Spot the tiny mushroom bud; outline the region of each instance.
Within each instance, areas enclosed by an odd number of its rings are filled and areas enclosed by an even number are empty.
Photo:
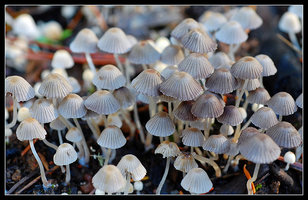
[[[284,159],[284,160],[287,164],[284,170],[287,171],[289,168],[290,164],[291,164],[295,163],[296,159],[296,157],[294,153],[290,151],[289,150],[286,154],[285,152]]]

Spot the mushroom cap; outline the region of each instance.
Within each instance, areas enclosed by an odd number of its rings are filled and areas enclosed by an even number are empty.
[[[286,163],[290,163],[291,164],[295,163],[296,159],[296,158],[295,154],[291,151],[287,151],[289,152],[286,152],[284,156],[284,160]]]
[[[174,72],[179,71],[178,67],[173,65],[174,66],[168,66],[161,71],[161,75],[164,79],[168,79]]]
[[[163,142],[159,144],[155,150],[156,151],[153,153],[157,154],[158,153],[163,155],[163,158],[170,157],[175,157],[179,155],[180,153],[180,151],[176,143],[167,141],[163,141]]]
[[[160,101],[165,102],[174,102],[177,100],[175,98],[167,96],[162,94],[161,96],[160,94]]]
[[[166,64],[171,65],[178,65],[184,58],[185,57],[181,47],[177,45],[173,45],[171,44],[165,48],[162,52],[160,56],[160,61]]]
[[[136,101],[136,97],[134,93],[129,89],[126,87],[121,87],[115,90],[114,90],[113,94],[116,99],[117,99],[120,104],[122,109],[125,109],[133,105]]]
[[[301,19],[303,18],[303,5],[291,5],[288,7],[288,11],[295,14]]]
[[[266,134],[274,140],[279,146],[287,148],[291,148],[298,147],[302,142],[301,136],[300,135],[293,125],[288,122],[283,121],[279,122],[270,128],[266,131]]]
[[[251,117],[251,122],[256,126],[263,129],[267,129],[277,124],[278,123],[278,119],[277,119],[276,115],[272,109],[268,107],[260,107],[256,112],[255,111]]]
[[[91,83],[94,77],[94,73],[91,71],[92,70],[88,68],[84,70],[82,74],[82,79],[85,81],[90,83],[90,81]]]
[[[232,16],[230,20],[233,20],[239,22],[243,28],[243,29],[247,29],[252,30],[259,28],[263,23],[263,21],[261,17],[257,14],[255,10],[250,7],[242,7]]]
[[[219,132],[225,136],[228,136],[233,134],[234,132],[234,130],[232,126],[226,124],[222,124],[220,128]]]
[[[203,94],[200,96],[198,98],[194,103],[191,109],[191,113],[197,117],[200,118],[216,118],[223,114],[224,110],[224,106],[215,95],[207,93],[208,94]]]
[[[72,68],[74,65],[74,61],[72,57],[69,52],[64,49],[59,49],[61,50],[57,50],[54,54],[51,62],[51,66],[54,68],[60,68],[65,69]]]
[[[53,104],[51,100],[42,98],[41,99],[37,99],[33,104],[30,109],[30,113],[32,117],[39,121],[41,123],[48,123],[56,119],[59,115],[58,116],[58,111]]]
[[[115,54],[123,54],[128,52],[131,48],[131,44],[123,30],[117,27],[112,27],[107,30],[102,37],[98,40],[97,45],[100,50],[110,53]]]
[[[68,165],[76,161],[78,156],[77,153],[72,145],[68,143],[64,143],[60,145],[59,145],[55,154],[54,155],[53,160],[56,165],[60,165],[60,166],[64,165]]]
[[[206,119],[204,119],[200,118],[202,119],[198,119],[195,121],[189,121],[189,125],[194,128],[196,128],[200,130],[204,130],[204,126]]]
[[[69,94],[73,89],[72,87],[66,79],[67,78],[65,78],[59,74],[55,73],[50,73],[43,81],[38,91],[40,94],[48,98],[63,98]]]
[[[248,90],[246,91],[251,91],[256,89],[260,87],[261,84],[260,83],[259,79],[248,79],[248,81],[246,87],[244,89]],[[243,87],[244,85],[245,80],[239,79],[238,80],[238,85],[239,83],[240,87]]]
[[[249,103],[264,104],[271,98],[267,90],[264,88],[259,87],[254,90],[249,92],[249,96],[248,94],[247,100]]]
[[[68,81],[72,87],[73,88],[72,93],[79,93],[81,91],[81,87],[77,79],[73,77],[68,77]]]
[[[93,176],[92,181],[92,183],[95,188],[103,191],[107,193],[112,193],[117,192],[124,187],[125,187],[126,183],[126,181],[125,179],[118,168],[116,166],[112,165],[105,165]]]
[[[111,126],[106,127],[102,132],[97,141],[98,144],[103,147],[112,149],[116,149],[120,148],[124,146],[126,142],[126,139],[120,128],[116,127],[118,126],[111,125]]]
[[[209,56],[209,61],[215,69],[219,68],[222,65],[232,65],[233,63],[233,62],[230,58],[225,52],[220,51],[215,53],[210,57]]]
[[[119,113],[115,113],[108,115],[107,120],[108,125],[114,125],[120,128],[121,128],[123,124],[122,125],[122,121],[118,114]]]
[[[143,185],[142,181],[135,181],[133,187],[134,185],[134,189],[137,191],[141,191],[143,189]]]
[[[191,193],[195,193],[199,194],[201,193],[205,193],[209,192],[213,185],[210,179],[205,171],[201,168],[194,168],[190,170],[182,180],[181,183],[181,185],[183,188]]]
[[[128,57],[127,57],[130,62],[134,64],[152,64],[159,60],[160,58],[160,54],[156,49],[151,43],[150,40],[143,40],[134,45],[129,53]]]
[[[75,142],[76,143],[81,141],[82,139],[82,135],[80,134],[82,134],[78,128],[77,127],[73,127],[69,129],[65,136],[66,139],[71,142]]]
[[[265,104],[272,108],[275,113],[279,115],[285,116],[290,115],[296,112],[297,111],[297,107],[293,98],[289,93],[285,92],[278,92],[268,100]]]
[[[59,68],[55,68],[53,69],[52,69],[51,73],[56,73],[64,77],[64,79],[65,77],[68,82],[68,74],[66,70],[67,69]],[[43,79],[44,80],[47,76]]]
[[[35,39],[40,36],[40,32],[37,27],[34,20],[30,14],[24,13],[25,14],[21,14],[16,17],[13,22],[12,27],[14,33],[21,36],[24,36],[32,40],[33,39]]]
[[[222,68],[215,69],[213,74],[208,78],[207,79],[205,85],[208,89],[210,91],[221,94],[225,94],[230,93],[237,89],[239,85],[237,81],[233,75],[231,74],[230,70],[224,67],[220,67]]]
[[[196,121],[198,118],[194,115],[192,114],[191,110],[194,103],[194,101],[184,101],[180,103],[173,111],[174,116],[178,119],[184,121]]]
[[[139,42],[137,41],[139,40],[135,39],[137,38],[132,35],[126,35],[128,40],[129,40],[131,47],[132,47]]]
[[[203,24],[206,28],[207,30],[211,32],[212,31],[217,31],[223,24],[227,22],[227,18],[222,14],[218,12],[209,11],[205,11],[199,18],[199,22]]]
[[[256,58],[250,56],[247,56],[243,57],[232,65],[230,71],[235,78],[246,79],[256,79],[260,77],[262,73],[263,69],[262,65],[260,64]]]
[[[227,153],[227,152],[229,149],[229,144],[226,137],[220,134],[218,135],[210,135],[204,142],[203,146],[202,146],[204,150],[210,151],[215,153],[218,154],[222,154]]]
[[[30,109],[24,106],[20,108],[19,109],[17,115],[17,121],[20,122],[27,118],[31,117],[31,115],[29,110]]]
[[[295,100],[297,106],[300,108],[303,108],[303,93],[302,93],[296,98],[296,102]]]
[[[221,123],[226,124],[233,126],[235,126],[242,123],[243,119],[243,117],[241,113],[238,108],[232,105],[229,105],[224,107],[224,111],[222,115],[220,115],[217,119],[217,121]]]
[[[287,11],[282,16],[279,21],[278,26],[281,31],[288,33],[298,33],[302,30],[301,23],[298,16],[295,14],[291,12]]]
[[[178,40],[181,40],[182,37],[192,29],[195,28],[200,28],[200,24],[192,18],[187,18],[182,21],[172,30],[171,35],[173,37]]]
[[[17,76],[7,76],[5,80],[5,94],[10,93],[16,98],[17,102],[26,101],[33,98],[35,96],[35,92],[33,88],[23,77]]]
[[[146,170],[140,161],[137,157],[131,154],[126,154],[128,155],[123,156],[119,162],[117,166],[118,168],[121,172],[124,177],[126,176],[126,173],[131,173],[132,177],[134,181],[138,181],[142,179],[146,175],[147,171]]]
[[[114,90],[119,88],[125,86],[126,80],[125,76],[122,73],[116,66],[109,64],[107,64],[100,68],[94,76],[93,80],[92,81],[94,85],[100,89],[103,89]]]
[[[207,33],[200,28],[195,28],[193,29],[192,29],[181,38],[181,42],[183,46],[184,47],[192,52],[203,54],[205,53],[214,52],[217,48],[217,43],[213,41]]]
[[[243,118],[243,120],[246,119],[247,115],[246,109],[242,107],[240,107],[238,108]]]
[[[68,118],[80,118],[84,116],[87,112],[86,108],[84,104],[84,100],[78,95],[76,94],[70,94],[63,98],[63,99],[58,106],[58,111],[63,117]]]
[[[200,130],[196,128],[191,128],[191,127],[189,128],[185,128],[182,132],[182,141],[184,145],[193,147],[197,147],[202,146],[205,139],[203,134]]]
[[[227,146],[229,147],[226,153],[225,154],[233,156],[236,156],[239,152],[239,148],[238,143],[234,142],[232,138],[229,138],[227,141],[227,143],[229,143]]]
[[[21,122],[17,128],[16,131],[16,135],[18,140],[22,141],[27,140],[31,140],[36,139],[36,138],[41,140],[45,139],[45,137],[47,133],[43,126],[35,119],[31,117],[29,117]]]
[[[162,82],[162,79],[159,72],[153,69],[147,69],[143,71],[140,74],[132,80],[131,85],[136,91],[145,95],[155,97],[159,96],[159,87]]]
[[[86,108],[95,112],[99,114],[107,115],[110,114],[117,112],[120,108],[120,104],[117,99],[113,96],[113,94],[106,90],[98,90],[89,96],[84,102],[84,104]]]
[[[199,167],[191,153],[185,153],[181,152],[177,157],[174,162],[174,168],[178,170],[186,173],[190,171],[191,169]]]
[[[81,118],[82,120],[93,119],[100,117],[101,116],[97,113],[93,111],[86,108],[87,111],[85,115]],[[84,101],[87,99],[83,97]]]
[[[164,95],[173,97],[180,101],[187,101],[195,99],[203,93],[203,90],[199,83],[189,74],[185,72],[176,72],[166,80],[165,81],[161,83],[159,88],[160,90]]]
[[[263,67],[262,76],[265,77],[270,76],[276,74],[277,70],[277,69],[274,63],[270,57],[264,54],[260,54],[254,57],[259,61],[259,62],[262,66]]]
[[[178,65],[178,69],[181,71],[183,71],[189,73],[194,79],[198,80],[207,78],[214,72],[214,68],[213,67],[206,57],[205,55],[196,53],[191,53],[181,61]]]
[[[174,125],[172,120],[168,114],[168,113],[161,111],[156,114],[146,123],[145,127],[148,132],[154,136],[165,137],[172,135],[175,131],[175,125]]]
[[[66,128],[65,124],[61,121],[59,117],[57,117],[57,118],[50,122],[49,126],[51,126],[49,127],[55,130],[59,130],[60,131],[65,129]]]
[[[241,142],[245,142],[245,140],[256,134],[260,134],[260,133],[256,128],[252,127],[248,127],[243,130],[242,131],[240,137],[238,139],[238,144],[243,143]]]
[[[238,143],[240,152],[246,159],[255,163],[263,164],[267,164],[272,162],[276,160],[280,155],[281,151],[278,145],[267,135],[262,133],[263,134],[255,134],[245,140],[245,142]]]
[[[235,21],[229,21],[223,25],[222,26],[216,33],[215,35],[217,40],[219,41],[230,45],[231,44],[239,44],[246,41],[248,39],[248,35],[247,34],[239,23]]]
[[[93,53],[97,52],[98,49],[97,48],[98,39],[96,35],[92,30],[87,28],[84,28],[78,32],[74,39],[70,44],[69,47],[72,52],[77,53]]]

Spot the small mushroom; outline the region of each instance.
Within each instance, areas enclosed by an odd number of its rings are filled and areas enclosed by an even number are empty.
[[[296,159],[296,157],[294,153],[290,151],[289,150],[286,154],[285,152],[284,158],[284,162],[285,162],[288,164],[286,165],[284,170],[287,171],[289,168],[290,164],[291,164],[295,163]]]

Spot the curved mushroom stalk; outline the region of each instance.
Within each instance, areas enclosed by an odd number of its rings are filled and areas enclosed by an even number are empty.
[[[205,158],[205,157],[195,154],[197,153],[192,153],[193,157],[198,160],[209,164],[210,165],[214,168],[216,177],[221,177],[221,171],[219,167],[213,160]]]
[[[253,190],[251,185],[257,178],[258,172],[260,167],[260,163],[257,163],[254,170],[253,177],[247,181],[246,187],[247,186],[248,195],[252,195],[253,194]]]
[[[161,190],[165,182],[169,169],[171,158],[172,157],[167,157],[166,165],[164,173],[159,185],[157,188],[156,193],[156,195],[160,195]]]

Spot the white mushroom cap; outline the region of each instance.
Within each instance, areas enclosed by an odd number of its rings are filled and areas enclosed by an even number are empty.
[[[114,125],[120,128],[122,127],[122,121],[118,114],[119,113],[115,113],[108,115],[107,119],[108,125]]]
[[[163,155],[163,158],[170,157],[174,157],[180,154],[180,151],[176,143],[167,141],[163,141],[163,142],[159,144],[157,148],[156,148],[154,153],[156,154],[158,153]]]
[[[94,77],[94,73],[88,68],[84,70],[82,74],[82,79],[90,83],[90,81],[91,83]]]
[[[286,163],[290,163],[291,164],[295,163],[296,159],[296,158],[295,154],[291,151],[287,151],[289,152],[286,152],[284,156],[284,160]]]
[[[12,134],[13,133],[11,129],[9,128],[5,128],[5,137],[10,137]]]
[[[59,49],[61,50],[57,50],[54,54],[51,62],[51,66],[54,68],[60,68],[65,69],[70,68],[74,66],[74,61],[72,57],[69,52],[64,49]]]
[[[50,122],[49,126],[53,129],[56,130],[64,130],[66,128],[65,124],[61,121],[59,117]]]
[[[178,67],[175,65],[171,65],[173,66],[168,66],[161,71],[161,76],[166,79],[168,79],[174,72],[178,71]]]
[[[202,149],[213,152],[217,154],[221,154],[226,153],[229,149],[229,144],[226,137],[220,134],[218,135],[210,135],[205,141],[202,147],[204,148]]]
[[[126,176],[126,173],[131,173],[132,177],[132,178],[134,181],[138,181],[142,179],[146,175],[147,171],[137,157],[131,154],[126,154],[128,155],[123,156],[119,162],[117,166],[120,170],[121,172],[124,177]]]
[[[159,51],[155,48],[154,44],[149,40],[143,40],[134,45],[129,53],[128,58],[131,63],[136,64],[153,64],[160,59],[160,55]]]
[[[81,87],[77,79],[73,77],[68,77],[68,81],[71,85],[73,89],[72,92],[73,93],[79,93],[81,91]]]
[[[19,76],[7,76],[5,80],[5,94],[10,93],[16,98],[17,102],[26,101],[27,101],[35,96],[35,92],[31,85],[23,78]]]
[[[72,51],[72,52],[81,53],[93,53],[97,52],[97,47],[98,39],[94,32],[91,29],[85,28],[81,30],[80,30],[73,40],[70,44],[70,46],[69,46]]]
[[[296,99],[296,105],[301,108],[303,108],[303,93],[301,93]]]
[[[142,181],[135,181],[134,184],[134,189],[137,191],[141,191],[143,189],[143,185]]]
[[[81,141],[82,139],[82,135],[80,134],[82,134],[79,130],[78,128],[74,127],[73,127],[69,129],[65,136],[66,139],[71,142],[76,142],[76,143]]]
[[[278,26],[281,31],[288,33],[297,33],[301,31],[302,29],[300,21],[298,16],[291,12],[285,12],[280,19],[279,22]]]
[[[174,162],[174,168],[180,171],[188,173],[191,169],[199,167],[195,160],[193,156],[189,153],[180,153],[182,154],[178,155]]]
[[[277,124],[278,123],[278,119],[277,119],[276,115],[272,109],[268,107],[260,107],[256,112],[255,111],[251,117],[251,122],[256,126],[263,129],[267,129]]]
[[[175,131],[175,126],[172,121],[172,120],[168,114],[168,113],[161,111],[156,114],[147,122],[145,126],[147,131],[154,136],[165,137],[172,135]]]
[[[181,183],[181,185],[183,188],[191,193],[197,193],[197,194],[209,192],[213,185],[210,179],[205,171],[201,168],[192,168],[182,180]]]
[[[248,39],[248,35],[247,34],[239,23],[235,21],[230,21],[226,23],[217,31],[215,35],[218,41],[220,41],[227,44],[238,44],[244,42]]]
[[[72,145],[68,143],[64,143],[59,146],[58,147],[56,152],[54,155],[53,160],[56,165],[60,165],[60,166],[64,165],[68,165],[76,161],[78,156],[77,153]]]
[[[295,14],[301,19],[303,19],[303,5],[291,5],[288,7],[288,11]]]
[[[255,10],[250,7],[242,7],[232,16],[230,20],[233,20],[239,22],[243,28],[244,29],[248,29],[253,30],[259,28],[263,23],[263,21],[261,17],[257,14]]]
[[[298,108],[297,107],[295,102],[293,98],[289,93],[285,92],[278,92],[267,101],[266,104],[267,105],[271,108],[272,108],[275,113],[279,115],[285,116],[290,115],[296,112]]]
[[[205,139],[203,134],[199,129],[195,128],[185,128],[182,132],[182,141],[184,145],[194,147],[202,146]]]
[[[187,33],[193,28],[200,28],[200,24],[198,22],[191,18],[186,18],[173,29],[171,33],[171,36],[176,39],[179,40]]]
[[[255,57],[263,67],[262,77],[263,75],[263,77],[270,76],[276,74],[277,70],[277,69],[274,63],[270,57],[264,54],[260,54],[256,56]]]
[[[121,87],[117,89],[113,92],[114,97],[118,100],[120,104],[122,109],[126,109],[131,106],[136,102],[136,96],[132,89],[130,89],[126,87]]]
[[[32,40],[38,38],[40,34],[38,29],[36,25],[34,20],[31,15],[24,13],[26,14],[21,14],[14,20],[12,28],[14,33],[21,36],[24,36]]]
[[[235,78],[246,79],[256,79],[260,77],[262,75],[263,67],[258,61],[256,58],[250,56],[247,56],[243,57],[233,64],[230,70],[230,71]]]
[[[93,176],[92,181],[92,183],[95,188],[105,192],[108,193],[112,193],[117,192],[122,189],[126,185],[126,181],[125,179],[118,168],[116,166],[112,165],[105,165]]]
[[[41,123],[48,123],[54,120],[58,117],[58,112],[57,110],[54,106],[51,100],[43,98],[39,99],[37,99],[33,104],[30,109],[30,113],[32,117],[36,119]]]
[[[22,121],[17,128],[16,133],[17,139],[21,141],[28,140],[32,140],[37,138],[41,140],[45,139],[45,137],[47,133],[46,131],[39,122],[35,119],[30,117]]]
[[[101,146],[106,148],[115,149],[121,148],[121,147],[125,145],[126,141],[126,139],[120,128],[116,127],[118,126],[111,125],[104,129],[97,140],[97,143]]]
[[[18,111],[17,117],[17,121],[21,122],[22,121],[25,119],[30,118],[28,117],[32,117],[31,116],[29,109],[30,108],[25,107],[21,107]]]
[[[160,61],[166,64],[171,65],[178,65],[184,58],[185,57],[181,47],[177,45],[172,45],[172,44],[163,49],[163,50],[160,56]]]
[[[42,25],[41,30],[43,35],[47,38],[53,40],[60,40],[60,39],[62,35],[63,30],[60,23],[56,21],[52,20]]]
[[[233,134],[234,132],[234,130],[232,126],[226,124],[222,124],[222,126],[220,128],[219,132],[224,135],[227,136],[228,134],[228,136]]]
[[[215,53],[210,57],[209,56],[209,61],[215,69],[221,66],[222,65],[230,65],[234,64],[231,62],[233,62],[230,58],[225,52],[220,51]]]
[[[219,29],[223,24],[227,22],[227,18],[222,14],[218,12],[209,11],[205,11],[199,18],[199,22],[203,24],[209,32],[210,31],[215,31]]]
[[[84,101],[79,95],[75,94],[69,94],[62,100],[58,106],[58,111],[63,117],[68,118],[80,118],[84,116],[87,112],[86,108],[84,105]]]

